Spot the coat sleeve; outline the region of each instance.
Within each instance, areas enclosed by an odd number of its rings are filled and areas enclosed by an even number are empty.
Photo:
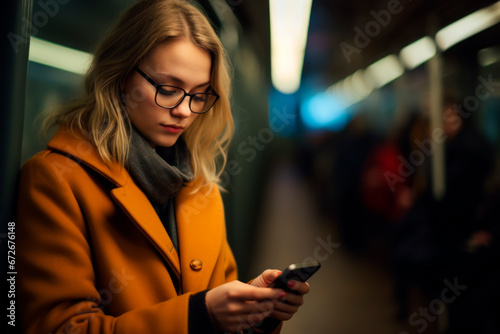
[[[23,333],[124,333],[157,333],[188,334],[188,314],[190,294],[185,294],[157,304],[133,310],[116,317],[103,313],[100,294],[96,287],[96,277],[92,259],[97,255],[92,252],[84,216],[64,174],[69,165],[63,166],[46,157],[47,151],[36,156],[27,162],[21,172],[19,189],[17,231],[18,302],[21,325]]]

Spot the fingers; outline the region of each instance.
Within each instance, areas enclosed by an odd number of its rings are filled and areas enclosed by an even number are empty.
[[[242,330],[258,323],[270,315],[274,312],[274,305],[280,299],[284,299],[286,295],[284,291],[279,289],[263,288],[248,285],[238,281],[233,281],[214,288],[207,292],[205,300],[211,319],[219,330],[228,331],[232,332],[236,329]]]
[[[271,317],[277,319],[281,321],[285,321],[290,320],[293,316],[298,310],[299,309],[289,311],[285,311],[277,310],[277,309],[272,313]]]
[[[250,285],[237,281],[230,282],[214,288],[207,292],[205,301],[211,318],[218,329],[224,331],[235,332],[254,326],[269,316],[283,321],[288,320],[295,314],[303,303],[303,296],[308,293],[310,288],[308,283],[295,281],[290,281],[288,286],[291,291],[287,293],[281,289],[271,288],[266,287],[280,274],[280,270],[267,270],[254,280],[255,285]]]
[[[285,298],[281,299],[280,301],[274,305],[274,311],[271,316],[282,321],[290,320],[298,310],[301,305],[303,305],[304,299],[304,294],[308,293],[310,288],[308,283],[301,282],[295,281],[289,281],[288,286],[293,292],[286,294]]]
[[[263,279],[265,285],[264,286],[266,287],[270,285],[281,273],[281,271],[279,270],[273,269],[270,269],[266,270],[260,275]]]
[[[269,300],[264,301],[259,301],[236,303],[230,304],[227,310],[227,314],[234,315],[246,316],[251,314],[255,315],[257,314],[262,315],[265,317],[271,314],[274,310],[275,303]]]
[[[276,300],[281,299],[287,294],[282,290],[278,289],[264,288],[257,288],[257,287],[244,284],[240,289],[236,290],[231,290],[227,292],[229,298],[241,301],[259,301]]]
[[[306,282],[302,282],[291,280],[287,283],[288,288],[294,292],[294,293],[302,295],[306,294],[309,292],[310,288],[309,284]]]
[[[274,304],[274,310],[271,317],[284,321],[288,320],[293,317],[293,315],[297,312],[299,308],[303,303],[303,295],[299,295],[292,293],[288,293],[285,298],[285,299],[278,303]]]
[[[248,309],[246,312],[242,312],[228,315],[227,318],[230,321],[226,327],[231,332],[238,333],[243,330],[247,329],[251,327],[257,326],[262,323],[265,319],[273,314],[274,310],[273,303],[269,301],[263,302],[255,302],[251,303],[254,307],[252,312],[248,312]]]
[[[217,328],[221,331],[227,331],[237,333],[260,323],[274,312],[274,306],[272,301],[263,301],[261,302],[249,302],[227,305],[225,309],[218,310],[212,319]]]
[[[266,287],[270,285],[281,273],[281,271],[274,269],[269,269],[267,270],[266,270],[260,275],[251,282],[250,285],[258,287]]]
[[[284,298],[279,300],[276,307],[278,307],[282,305],[283,304],[287,304],[296,306],[300,306],[303,305],[304,301],[303,295],[299,295],[292,293],[288,293]]]

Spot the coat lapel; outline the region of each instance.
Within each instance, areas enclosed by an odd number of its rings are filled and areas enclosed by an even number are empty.
[[[81,133],[75,134],[65,127],[61,127],[48,145],[49,149],[59,152],[68,156],[68,167],[73,166],[75,162],[72,159],[84,164],[104,177],[113,183],[115,188],[111,191],[111,195],[117,203],[158,250],[171,266],[179,279],[180,275],[180,268],[179,257],[175,249],[169,236],[151,204],[147,198],[134,182],[126,169],[118,163],[106,164],[100,159],[94,146],[88,138]]]
[[[169,236],[154,209],[147,198],[139,188],[130,180],[125,186],[113,189],[111,193],[115,200],[128,215],[131,219],[170,264],[176,274],[178,279],[180,279],[180,266],[178,254]]]
[[[190,292],[205,290],[209,285],[210,279],[222,247],[225,233],[224,213],[221,196],[215,184],[208,193],[206,186],[192,195],[192,186],[185,187],[180,191],[176,198],[176,214],[180,253],[181,270],[183,274],[182,278],[183,292]],[[201,269],[197,270],[191,266],[192,262],[197,260],[201,261],[202,265]]]
[[[94,147],[86,137],[80,134],[77,138],[72,132],[65,128],[60,128],[58,132],[48,145],[50,149],[59,151],[74,157],[112,182],[116,188],[111,191],[111,195],[117,203],[151,242],[170,265],[180,281],[184,292],[205,290],[208,286],[226,237],[223,206],[221,197],[216,185],[203,187],[195,193],[191,194],[195,182],[183,188],[176,197],[176,215],[180,255],[176,251],[170,238],[149,200],[134,182],[127,170],[118,164],[105,164],[99,157]],[[191,266],[192,260],[199,260],[202,264],[201,269],[196,270]]]

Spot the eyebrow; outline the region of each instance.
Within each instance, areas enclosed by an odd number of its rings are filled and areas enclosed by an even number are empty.
[[[185,81],[175,76],[168,74],[162,73],[156,72],[158,73],[155,73],[158,77],[165,78],[174,82],[179,85],[184,86],[185,85]],[[211,82],[209,81],[204,83],[195,86],[195,87],[192,88],[195,89],[206,86],[210,86]]]

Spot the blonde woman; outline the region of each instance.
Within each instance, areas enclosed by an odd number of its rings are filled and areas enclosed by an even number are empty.
[[[237,280],[236,264],[226,238],[223,206],[217,183],[226,158],[226,150],[233,133],[233,123],[229,102],[230,84],[224,51],[210,24],[197,8],[184,0],[146,0],[138,3],[126,12],[98,48],[86,79],[86,92],[82,99],[47,118],[45,126],[59,128],[46,149],[23,165],[20,183],[18,230],[19,306],[23,333],[207,333],[249,331],[278,333],[281,326],[279,320],[272,329],[259,328],[263,319],[269,317],[283,321],[291,318],[303,301],[303,296],[310,289],[306,283],[293,282],[295,294],[267,287],[280,271],[266,270],[248,285]]]

